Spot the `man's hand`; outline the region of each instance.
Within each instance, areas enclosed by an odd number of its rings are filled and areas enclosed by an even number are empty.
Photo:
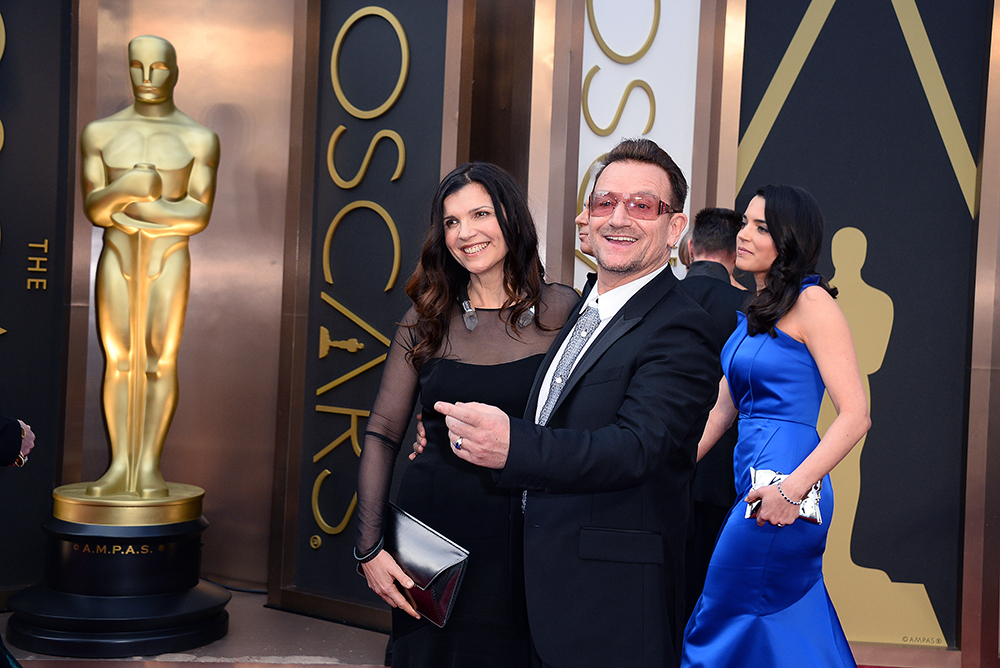
[[[427,444],[426,434],[422,420],[422,413],[418,413],[416,416],[417,420],[416,439],[413,445],[413,452],[409,454],[409,460],[413,461],[417,456],[423,452]]]
[[[461,458],[479,466],[494,469],[501,469],[505,466],[509,452],[510,434],[510,419],[504,412],[493,406],[476,402],[452,404],[438,401],[433,408],[446,417],[446,424],[449,430],[448,435],[454,453]]]
[[[26,463],[28,459],[28,455],[34,446],[35,436],[30,426],[20,420],[17,420],[20,426],[22,439],[19,453],[12,466],[19,467],[23,467]]]
[[[18,420],[21,427],[22,439],[20,450],[20,454],[26,459],[29,452],[33,449],[35,442],[35,436],[30,426],[20,420]]]

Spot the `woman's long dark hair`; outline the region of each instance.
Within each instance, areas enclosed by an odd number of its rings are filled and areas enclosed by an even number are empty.
[[[444,341],[454,306],[466,288],[470,279],[469,272],[456,261],[446,246],[444,228],[444,199],[472,183],[479,183],[489,194],[507,249],[503,264],[506,299],[503,309],[507,316],[507,325],[516,335],[520,316],[533,307],[538,308],[545,271],[538,256],[536,229],[524,195],[510,174],[498,166],[483,162],[471,162],[459,166],[444,178],[437,189],[432,204],[429,229],[418,265],[406,285],[406,292],[413,302],[418,316],[417,322],[411,326],[416,344],[408,353],[409,362],[417,369],[439,350]]]
[[[802,188],[785,185],[768,185],[757,190],[756,195],[763,198],[766,226],[778,253],[765,278],[764,287],[758,291],[746,308],[748,332],[751,336],[764,331],[776,338],[775,324],[792,309],[800,293],[803,279],[809,275],[818,273],[816,269],[822,247],[824,223],[823,215],[814,197]],[[819,284],[836,298],[837,289],[830,286],[821,276]]]

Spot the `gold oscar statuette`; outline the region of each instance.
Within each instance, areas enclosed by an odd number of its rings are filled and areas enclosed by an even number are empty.
[[[162,38],[146,35],[134,38],[127,47],[134,104],[112,115],[89,123],[83,130],[81,142],[84,207],[90,222],[104,229],[102,251],[97,265],[95,292],[98,329],[105,356],[102,402],[111,448],[111,464],[100,480],[63,486],[55,491],[55,515],[61,519],[100,524],[160,524],[200,517],[202,490],[195,486],[165,482],[160,470],[162,449],[178,400],[177,358],[189,294],[190,270],[189,237],[205,229],[212,211],[220,149],[217,135],[176,108],[172,95],[179,76],[174,46]]]

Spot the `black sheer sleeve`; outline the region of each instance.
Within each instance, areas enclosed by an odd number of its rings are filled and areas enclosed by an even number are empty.
[[[406,325],[416,321],[416,312],[411,308],[405,315],[391,343],[375,401],[368,419],[359,466],[358,485],[356,556],[360,559],[374,556],[381,544],[384,520],[395,463],[412,414],[418,391],[418,372],[407,362],[406,353],[412,348],[411,331]]]

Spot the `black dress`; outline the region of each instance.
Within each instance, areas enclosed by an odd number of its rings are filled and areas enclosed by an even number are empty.
[[[404,353],[414,345],[409,328],[398,327],[367,428],[359,471],[357,553],[367,554],[379,543],[392,472],[418,391],[428,442],[426,450],[407,466],[396,501],[403,508],[470,551],[469,564],[451,616],[444,630],[393,608],[392,666],[475,667],[519,667],[527,664],[529,646],[521,567],[520,513],[512,512],[511,493],[495,486],[491,471],[465,462],[451,452],[443,416],[433,410],[435,401],[476,401],[495,405],[514,417],[522,417],[533,379],[544,354],[580,297],[575,291],[563,285],[545,285],[536,323],[514,333],[500,309],[477,309],[478,324],[472,332],[467,329],[456,303],[443,349],[417,372],[407,363]],[[415,314],[411,308],[404,317],[403,325],[414,322]]]

